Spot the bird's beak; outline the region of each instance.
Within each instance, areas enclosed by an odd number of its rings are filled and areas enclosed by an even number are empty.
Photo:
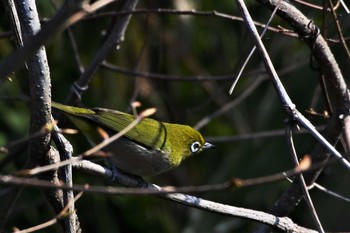
[[[216,148],[213,144],[206,142],[205,143],[202,148],[203,149],[209,149]]]

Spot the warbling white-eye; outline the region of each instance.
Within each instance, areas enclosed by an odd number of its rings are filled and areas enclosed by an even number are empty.
[[[128,173],[140,176],[149,176],[156,175],[171,169],[179,165],[185,158],[198,153],[205,149],[214,147],[212,144],[205,142],[203,137],[198,131],[187,125],[175,124],[162,122],[149,118],[145,118],[124,135],[104,148],[105,151],[113,154],[112,159],[116,167]],[[63,111],[70,119],[82,132],[94,146],[104,140],[97,128],[102,128],[110,136],[114,135],[123,129],[136,119],[133,115],[114,110],[98,108],[89,109],[70,106],[52,102],[52,107]]]

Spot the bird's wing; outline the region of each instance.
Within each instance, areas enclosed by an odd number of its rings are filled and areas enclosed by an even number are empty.
[[[167,133],[164,124],[158,121],[149,118],[145,118],[133,128],[127,132],[124,136],[129,138],[147,147],[151,148],[162,149],[165,145]],[[135,119],[133,115],[113,110],[109,110],[96,108],[92,110],[96,112],[96,114],[89,115],[89,119],[95,122],[100,124],[104,127],[116,133],[120,131],[132,123]]]

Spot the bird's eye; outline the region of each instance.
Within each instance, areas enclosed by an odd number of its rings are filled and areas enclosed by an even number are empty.
[[[195,142],[191,144],[191,151],[192,153],[196,153],[200,150],[201,144],[199,142]]]

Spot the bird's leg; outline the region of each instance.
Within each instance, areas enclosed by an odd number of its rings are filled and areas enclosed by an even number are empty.
[[[112,172],[112,176],[111,181],[113,183],[118,183],[125,186],[131,187],[148,188],[148,183],[141,177],[136,175],[130,174],[119,169],[115,166],[112,159],[111,158],[107,158],[107,160],[109,164],[109,166]]]

